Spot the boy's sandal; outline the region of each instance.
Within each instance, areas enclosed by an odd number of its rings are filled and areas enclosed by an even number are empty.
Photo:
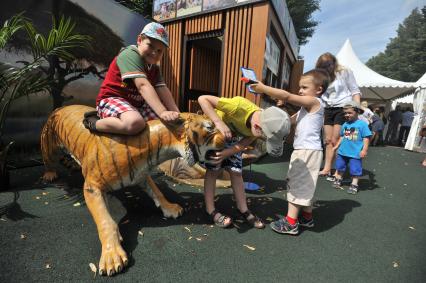
[[[223,214],[219,212],[215,209],[209,214],[211,218],[215,225],[221,228],[226,228],[232,225],[232,218]]]
[[[254,214],[249,210],[245,211],[247,212],[240,212],[240,214],[244,221],[254,227],[254,228],[261,229],[265,228],[265,225],[261,219]]]
[[[97,111],[91,111],[84,113],[83,125],[88,129],[93,132],[96,131],[96,122],[100,119],[97,115]]]

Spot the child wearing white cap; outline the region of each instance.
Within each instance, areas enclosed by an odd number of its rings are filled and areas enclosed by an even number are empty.
[[[358,192],[358,181],[363,172],[362,165],[362,159],[366,157],[369,145],[369,141],[372,134],[367,123],[359,118],[364,112],[363,108],[357,101],[348,101],[343,107],[346,122],[342,126],[339,139],[333,150],[337,150],[337,154],[335,164],[336,169],[335,176],[334,187],[338,189],[342,189],[342,178],[349,164],[349,171],[352,178],[351,184],[347,190],[348,193],[355,194]]]
[[[179,115],[179,110],[170,91],[166,85],[161,74],[161,70],[157,64],[161,59],[169,44],[167,32],[161,24],[151,22],[144,27],[141,33],[137,38],[137,45],[132,45],[122,49],[110,65],[104,81],[96,100],[97,111],[85,113],[84,126],[92,131],[131,135],[139,133],[145,128],[145,121],[159,118],[167,122],[176,120]]]
[[[301,107],[299,111],[292,117],[292,122],[297,124],[293,146],[294,150],[291,157],[288,173],[288,188],[287,192],[288,208],[287,216],[271,223],[270,225],[273,230],[279,233],[297,235],[299,232],[299,226],[309,227],[313,227],[314,223],[312,215],[312,203],[323,154],[321,140],[321,130],[323,126],[324,116],[324,105],[320,97],[327,89],[329,82],[329,76],[323,69],[314,69],[302,75],[299,84],[299,95],[292,94],[287,91],[266,86],[260,82],[249,86],[257,93],[262,93],[270,96]]]
[[[216,210],[214,200],[216,185],[216,180],[223,168],[229,172],[231,179],[231,183],[234,193],[238,209],[244,221],[256,228],[261,229],[265,227],[264,223],[254,214],[248,208],[244,188],[244,183],[242,175],[242,151],[258,137],[266,137],[267,151],[273,155],[281,155],[283,150],[283,142],[290,130],[290,119],[287,113],[276,107],[271,107],[263,110],[249,100],[239,96],[228,98],[204,95],[199,97],[198,101],[205,114],[212,120],[219,131],[225,136],[227,143],[225,149],[211,156],[209,164],[205,164],[206,170],[204,185],[206,212],[210,215],[213,222],[218,226],[224,228],[229,227],[232,223],[232,219]]]

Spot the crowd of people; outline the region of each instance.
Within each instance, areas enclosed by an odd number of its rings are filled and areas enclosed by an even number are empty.
[[[287,175],[287,192],[288,210],[286,216],[271,223],[271,228],[278,233],[297,235],[300,227],[310,228],[314,226],[312,207],[318,176],[326,176],[336,188],[342,189],[342,178],[348,166],[352,181],[346,192],[356,194],[359,190],[358,181],[362,174],[362,160],[366,157],[370,142],[373,146],[388,143],[403,144],[406,140],[413,117],[413,112],[406,108],[402,113],[399,106],[385,118],[383,107],[369,107],[365,100],[361,103],[362,94],[357,85],[351,70],[338,64],[336,57],[330,53],[324,53],[317,59],[316,68],[301,75],[298,94],[292,94],[285,90],[269,87],[260,82],[250,82],[251,89],[258,93],[301,108],[290,118],[282,109],[273,106],[263,110],[244,97],[238,96],[231,98],[204,95],[199,97],[199,103],[203,111],[213,122],[226,139],[226,148],[211,155],[209,161],[205,163],[206,173],[204,188],[205,209],[212,222],[219,227],[225,228],[232,225],[233,219],[215,208],[215,192],[217,175],[224,169],[230,173],[232,187],[239,212],[243,220],[254,228],[262,229],[266,224],[248,208],[245,194],[242,173],[242,152],[256,138],[263,137],[266,141],[267,152],[275,157],[281,155],[283,150],[283,140],[290,131],[290,124],[296,125],[292,154]],[[86,113],[83,123],[85,127],[94,133],[114,133],[126,135],[136,134],[144,129],[148,120],[157,119],[170,123],[178,119],[180,112],[162,76],[158,64],[169,45],[168,35],[163,26],[157,23],[151,23],[146,25],[137,39],[137,44],[124,48],[111,63],[96,101],[97,111]],[[325,147],[324,169],[320,170],[323,159],[323,143]],[[383,132],[387,122],[389,129],[384,139]]]

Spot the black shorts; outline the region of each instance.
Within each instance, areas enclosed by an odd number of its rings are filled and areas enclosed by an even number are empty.
[[[328,107],[330,108],[325,108],[324,113],[324,125],[344,125],[342,124],[346,122],[344,115],[344,112],[342,107]]]

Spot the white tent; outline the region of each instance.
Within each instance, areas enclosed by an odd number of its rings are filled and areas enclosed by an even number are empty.
[[[391,79],[379,74],[368,67],[359,60],[352,47],[349,39],[348,38],[336,56],[339,63],[340,64],[349,68],[353,71],[357,83],[361,90],[363,99],[387,101],[414,90],[415,83],[409,83]]]
[[[426,152],[426,139],[422,139],[419,135],[420,130],[426,123],[426,72],[416,83],[416,89],[414,95],[414,99],[413,103],[415,116],[412,123],[411,127],[410,132],[405,145],[405,149],[409,150],[413,150],[422,152]]]

